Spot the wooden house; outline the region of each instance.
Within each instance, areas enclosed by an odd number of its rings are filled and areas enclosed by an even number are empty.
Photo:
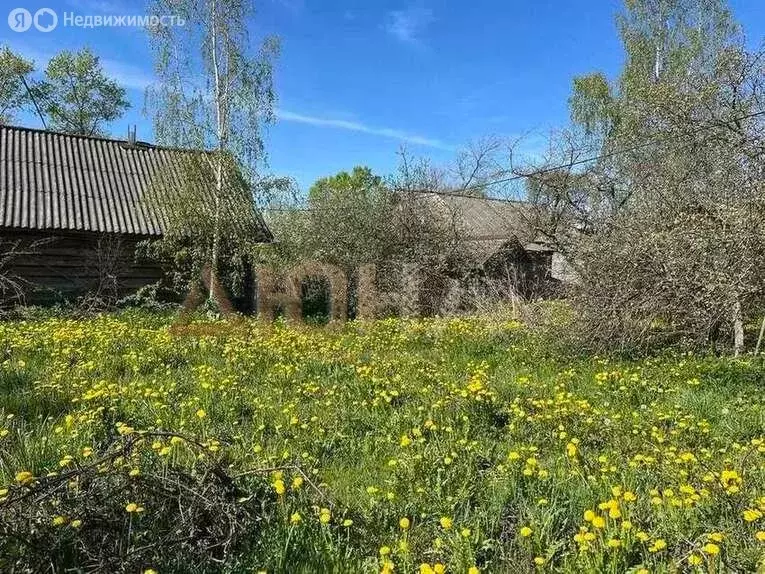
[[[429,213],[448,224],[454,231],[455,237],[469,258],[471,267],[483,278],[489,280],[495,285],[503,285],[526,297],[531,297],[549,294],[555,285],[570,280],[564,258],[550,245],[541,239],[535,227],[535,206],[528,202],[445,193],[424,193],[421,200],[428,206]]]
[[[21,127],[0,126],[0,303],[42,304],[66,300],[88,293],[120,297],[159,280],[163,272],[158,263],[136,256],[136,246],[140,241],[162,238],[168,219],[157,204],[145,199],[155,177],[173,176],[178,155],[191,152],[128,140],[66,134]],[[252,206],[256,222],[255,241],[271,241],[271,233]]]

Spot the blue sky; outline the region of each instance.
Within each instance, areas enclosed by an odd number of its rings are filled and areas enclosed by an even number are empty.
[[[601,69],[611,76],[617,75],[623,56],[614,21],[622,0],[473,0],[469,2],[453,0],[259,0],[250,31],[256,37],[274,33],[281,37],[282,51],[276,70],[279,122],[268,130],[266,138],[271,172],[294,177],[304,189],[319,177],[364,164],[385,175],[396,167],[396,152],[401,145],[438,163],[447,161],[461,144],[488,135],[523,137],[523,148],[530,154],[541,146],[547,132],[566,123],[571,78],[579,74]],[[126,86],[133,108],[110,128],[113,134],[123,138],[129,124],[138,124],[139,139],[153,141],[151,121],[143,116],[144,90],[153,80],[149,46],[143,30],[127,28],[86,29],[61,26],[64,12],[79,14],[144,14],[142,3],[128,0],[12,0],[7,8],[24,7],[33,12],[47,6],[59,13],[59,26],[48,34],[34,30],[16,33],[0,18],[0,42],[34,59],[41,68],[60,48],[77,49],[87,44],[101,57],[106,70]],[[765,3],[761,0],[734,0],[731,5],[751,44],[759,44],[765,35]],[[19,118],[23,123],[40,127],[33,116]]]

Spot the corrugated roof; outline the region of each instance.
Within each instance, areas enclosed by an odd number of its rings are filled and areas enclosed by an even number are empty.
[[[43,230],[73,230],[147,236],[161,236],[167,224],[156,203],[145,200],[152,181],[161,173],[166,174],[179,165],[178,156],[189,151],[144,144],[130,145],[125,141],[98,137],[74,135],[13,126],[0,126],[0,228]],[[267,241],[271,236],[259,215],[255,214],[263,236]]]
[[[534,241],[535,233],[533,225],[534,215],[534,206],[528,202],[476,197],[445,193],[427,193],[422,196],[434,214],[450,222],[460,236],[472,249],[478,258],[485,259],[491,256],[509,241],[516,240],[523,246]]]

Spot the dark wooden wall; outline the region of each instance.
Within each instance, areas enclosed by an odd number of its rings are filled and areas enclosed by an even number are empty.
[[[69,300],[88,293],[105,298],[123,297],[162,278],[163,272],[159,265],[136,257],[136,244],[145,238],[134,236],[80,232],[56,231],[47,233],[0,229],[0,274],[22,287],[22,299],[18,300],[16,290],[8,286],[3,290],[0,284],[0,305],[19,303],[44,305]]]

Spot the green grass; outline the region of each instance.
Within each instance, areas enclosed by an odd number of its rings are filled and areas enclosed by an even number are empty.
[[[0,324],[0,493],[0,569],[63,571],[67,568],[173,572],[306,572],[445,571],[452,572],[597,572],[754,571],[763,564],[765,517],[746,520],[765,512],[765,368],[758,358],[735,359],[672,353],[633,361],[564,355],[520,325],[479,319],[387,321],[295,328],[252,321],[202,322],[172,329],[164,317],[131,314],[76,321],[61,318]],[[125,510],[130,501],[145,507],[139,514]],[[586,510],[599,518],[585,521]]]

